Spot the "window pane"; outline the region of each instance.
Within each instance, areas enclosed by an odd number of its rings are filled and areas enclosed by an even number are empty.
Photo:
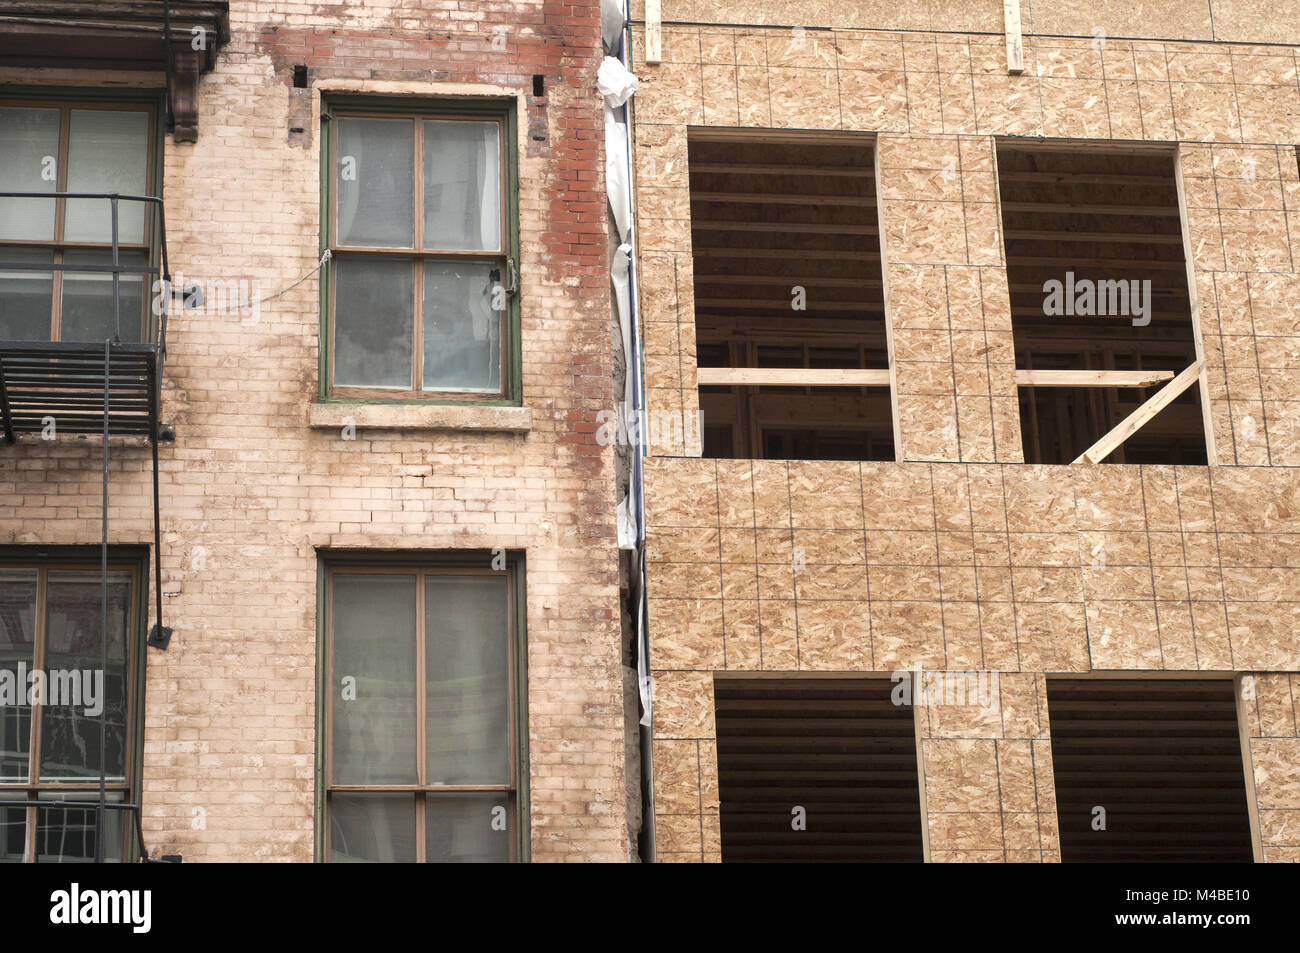
[[[337,216],[336,231],[338,245],[408,247],[413,247],[414,157],[413,120],[403,119],[345,118],[338,119],[338,140],[336,152]]]
[[[429,795],[426,799],[426,861],[430,863],[456,862],[461,863],[509,863],[514,824],[512,796],[504,793],[448,797]]]
[[[127,710],[127,646],[131,607],[131,578],[127,572],[108,573],[108,641],[109,669],[101,674],[101,577],[98,572],[50,571],[47,578],[45,671],[46,675],[45,706],[42,710],[40,754],[42,780],[92,780],[100,775],[100,720],[106,723],[106,777],[123,781],[128,737]]]
[[[504,784],[509,782],[508,672],[507,667],[508,625],[507,583],[504,577],[432,576],[426,578],[426,639],[427,717],[426,728],[427,778],[429,784]]]
[[[415,577],[394,575],[337,575],[333,576],[332,634],[332,782],[336,784],[399,784],[416,782]]]
[[[96,839],[96,810],[92,808],[70,808],[42,807],[37,809],[36,856],[37,863],[89,863],[95,861]],[[129,813],[118,809],[106,809],[104,813],[105,861],[122,862],[124,822],[134,823]],[[97,800],[97,792],[59,792],[48,796],[62,799],[85,801]],[[120,800],[119,792],[111,792],[107,800]]]
[[[0,169],[4,170],[4,191],[56,192],[60,126],[60,111],[56,109],[16,108],[0,107]],[[29,198],[0,198],[0,239],[53,240],[56,203],[51,199]]]
[[[410,260],[377,260],[353,255],[336,258],[335,281],[334,386],[411,388],[412,383],[413,319],[413,266]]]
[[[0,270],[0,340],[45,341],[50,340],[53,285],[53,271]],[[41,263],[53,263],[53,253],[50,249],[0,248],[0,258],[7,261]]]
[[[26,808],[13,806],[0,801],[0,863],[19,863],[23,862],[26,834]]]
[[[143,111],[73,109],[71,113],[67,187],[68,192],[113,192],[129,195],[148,195],[148,137],[149,115]],[[110,242],[112,238],[110,202],[102,199],[70,200],[66,204],[65,238],[70,241]],[[144,226],[147,202],[123,201],[119,203],[119,242],[144,242]]]
[[[82,273],[65,270],[62,287],[59,340],[64,341],[101,342],[114,335],[113,282],[111,273]],[[122,341],[135,343],[142,342],[145,298],[145,276],[121,274],[119,285],[120,328]],[[69,250],[63,255],[66,264],[112,264],[112,251]],[[148,264],[147,253],[119,252],[119,260],[124,264],[143,266]]]
[[[383,862],[414,863],[416,859],[414,795],[397,794],[349,794],[332,794],[329,801],[330,827],[330,862]]]
[[[31,727],[31,708],[27,704],[27,674],[31,671],[34,660],[34,639],[37,590],[37,572],[33,570],[0,570],[0,778],[7,780],[27,780]]]
[[[423,307],[423,389],[430,390],[497,393],[501,386],[501,314],[492,307],[494,294],[504,302],[504,292],[500,286],[498,266],[487,262],[428,261],[424,266]]]
[[[501,251],[500,128],[497,122],[428,120],[423,122],[424,247],[431,249]]]

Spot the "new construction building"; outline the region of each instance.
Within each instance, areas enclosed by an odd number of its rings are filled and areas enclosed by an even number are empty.
[[[1019,0],[918,4],[648,0],[633,12],[634,123],[640,296],[647,406],[682,421],[657,433],[645,463],[654,845],[658,860],[1138,861],[1300,859],[1300,357],[1300,18],[1293,7],[1246,2],[1082,3]]]

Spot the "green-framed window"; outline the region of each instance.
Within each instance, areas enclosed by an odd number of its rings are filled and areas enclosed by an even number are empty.
[[[320,858],[333,862],[508,862],[527,858],[527,780],[522,562],[512,559],[497,565],[442,558],[388,561],[339,557],[322,564],[322,690]]]
[[[126,195],[155,195],[160,135],[156,103],[152,96],[108,100],[74,90],[33,94],[0,89],[0,191],[120,193]],[[114,333],[113,282],[111,273],[64,270],[61,266],[112,264],[110,202],[97,199],[0,198],[0,260],[32,268],[0,268],[0,340],[100,342]],[[152,205],[136,201],[119,202],[119,262],[137,271],[120,274],[121,337],[128,342],[141,342],[151,329],[150,289],[144,271],[156,258],[156,230]]]
[[[516,139],[513,104],[499,101],[440,100],[424,102],[332,98],[327,100],[323,158],[323,242],[332,254],[322,282],[321,396],[335,399],[492,403],[517,403],[519,394],[517,189],[515,165]]]
[[[70,862],[94,860],[97,837],[94,808],[43,806],[55,801],[93,802],[98,798],[101,722],[105,727],[104,760],[107,800],[130,804],[139,788],[143,693],[143,621],[144,563],[140,555],[111,554],[107,579],[109,666],[102,669],[101,646],[102,578],[97,553],[64,551],[29,555],[0,551],[0,862]],[[111,860],[131,859],[136,849],[133,816],[125,809],[105,811],[105,858]]]

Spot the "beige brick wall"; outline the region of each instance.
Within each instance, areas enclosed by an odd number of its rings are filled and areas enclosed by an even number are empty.
[[[613,450],[596,444],[590,422],[613,401],[600,108],[594,85],[599,56],[598,5],[570,6],[546,21],[550,3],[376,3],[322,6],[231,0],[232,40],[200,87],[198,143],[166,146],[165,188],[171,268],[193,278],[259,280],[263,296],[282,289],[314,267],[319,243],[319,127],[291,137],[291,64],[308,63],[314,84],[417,96],[472,93],[513,97],[519,102],[523,395],[532,423],[527,433],[387,429],[359,424],[354,441],[307,424],[317,392],[318,288],[314,277],[262,306],[259,321],[174,313],[169,329],[163,419],[176,425],[177,441],[161,446],[162,550],[166,623],[177,631],[168,651],[148,650],[144,776],[144,835],[151,850],[202,860],[307,861],[313,859],[317,550],[342,547],[381,550],[511,549],[526,552],[532,850],[535,860],[628,858]],[[100,451],[96,440],[26,440],[0,454],[0,544],[98,544]],[[152,542],[148,445],[113,441],[111,538],[114,543]],[[161,85],[161,77],[5,69],[0,82],[99,86],[116,83]],[[531,101],[533,73],[547,74],[547,102]],[[507,28],[505,51],[489,47],[493,25]],[[193,829],[196,807],[206,813],[206,828]]]

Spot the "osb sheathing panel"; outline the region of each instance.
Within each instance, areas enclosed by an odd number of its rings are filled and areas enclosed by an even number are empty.
[[[992,137],[940,137],[882,134],[878,140],[881,193],[882,246],[888,266],[889,307],[896,402],[901,425],[899,457],[906,460],[993,462],[1022,460],[1009,300],[999,217]]]
[[[1184,145],[1180,151],[1189,232],[1196,268],[1196,288],[1218,462],[1257,466],[1300,466],[1300,273],[1300,175],[1293,146]]]
[[[1249,765],[1252,772],[1263,853],[1266,861],[1300,862],[1300,757],[1300,675],[1256,673],[1244,679],[1242,711],[1249,748]]]
[[[934,862],[1059,862],[1060,858],[1045,679],[1043,675],[1005,674],[989,685],[991,706],[925,705],[916,709],[920,732],[930,859]]]
[[[651,459],[647,461],[648,562],[656,812],[662,823],[657,846],[664,860],[713,860],[720,856],[712,682],[715,671],[784,672],[997,671],[999,688],[997,711],[946,705],[921,710],[931,859],[1059,861],[1043,673],[1101,671],[1254,671],[1253,698],[1244,708],[1266,860],[1300,860],[1300,735],[1300,644],[1300,475],[1293,469],[918,464]]]
[[[1091,0],[1021,0],[1022,31],[1029,34],[1238,42],[1274,42],[1300,44],[1300,8],[1291,0],[1275,3],[1260,0]],[[1003,28],[1002,5],[996,0],[965,0],[955,3],[944,0],[918,0],[904,4],[877,0],[679,0],[661,2],[661,20],[668,22],[792,26],[796,25],[954,32],[1000,32]],[[644,20],[644,0],[632,0],[632,17],[636,22]]]
[[[767,671],[889,671],[913,667],[1038,672],[1109,670],[1298,671],[1300,653],[1293,634],[1300,626],[1300,474],[1288,468],[1079,467],[652,459],[646,463],[651,667],[658,672]]]
[[[882,234],[903,460],[982,462],[1023,460],[993,150],[994,135],[1178,140],[1207,373],[1211,425],[1220,464],[1300,466],[1299,347],[1300,192],[1293,143],[1300,140],[1300,79],[1295,50],[1286,47],[1026,38],[1026,74],[1007,75],[1002,37],[850,31],[665,26],[663,64],[638,64],[641,88],[635,99],[638,200],[649,407],[690,426],[658,428],[650,452],[674,456],[699,454],[686,138],[688,125],[864,130],[878,132]]]

